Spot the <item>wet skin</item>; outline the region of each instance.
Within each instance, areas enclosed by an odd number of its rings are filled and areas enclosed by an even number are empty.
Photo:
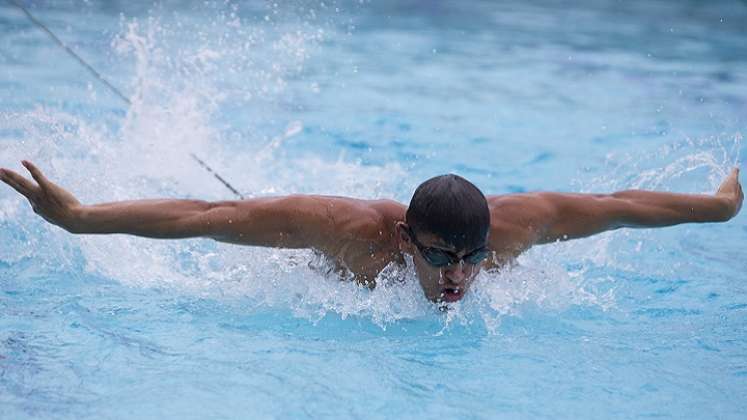
[[[455,301],[461,299],[468,290],[476,274],[483,268],[500,268],[534,245],[589,236],[601,232],[625,227],[630,228],[662,227],[685,223],[724,222],[735,216],[741,208],[744,196],[735,167],[714,194],[681,194],[636,190],[621,191],[609,194],[586,194],[545,192],[486,196],[491,218],[487,242],[492,255],[479,266],[462,262],[441,268],[433,267],[425,261],[408,235],[405,220],[406,205],[390,200],[363,200],[341,197],[310,195],[295,195],[215,202],[170,199],[138,200],[88,205],[81,204],[71,193],[51,181],[32,163],[23,161],[32,179],[8,169],[0,168],[0,179],[27,199],[36,213],[50,223],[76,234],[107,234],[120,233],[153,238],[172,239],[202,237],[242,245],[289,248],[311,248],[323,253],[342,270],[352,273],[360,284],[375,288],[377,275],[390,263],[404,264],[404,254],[412,255],[418,278],[426,297],[433,301]],[[473,250],[455,249],[440,238],[428,232],[415,232],[422,245],[450,251],[461,257]]]

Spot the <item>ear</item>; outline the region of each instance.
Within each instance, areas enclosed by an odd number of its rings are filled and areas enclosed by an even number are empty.
[[[412,244],[410,236],[408,232],[409,229],[407,223],[400,221],[395,224],[395,232],[400,249],[401,250],[405,250],[409,251]]]

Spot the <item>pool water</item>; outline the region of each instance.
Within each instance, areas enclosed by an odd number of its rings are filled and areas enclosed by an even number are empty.
[[[201,158],[247,197],[301,192],[408,200],[417,185],[432,175],[453,172],[469,178],[488,195],[540,190],[598,192],[635,188],[701,193],[714,191],[729,169],[747,158],[741,143],[747,120],[747,5],[744,1],[642,1],[435,2],[366,0],[311,2],[22,2],[28,9],[132,101],[129,105],[118,98],[8,2],[0,3],[0,166],[21,170],[20,159],[29,159],[86,203],[157,197],[232,199],[233,195],[189,155]],[[311,252],[231,246],[206,240],[159,241],[123,236],[74,236],[44,223],[14,191],[0,184],[0,418],[434,418],[742,418],[747,410],[747,219],[743,213],[728,223],[610,232],[592,238],[537,247],[522,255],[513,270],[481,274],[469,296],[444,313],[425,300],[410,268],[386,270],[373,292],[324,274]]]

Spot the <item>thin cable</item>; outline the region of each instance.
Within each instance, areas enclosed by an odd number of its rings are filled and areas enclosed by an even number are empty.
[[[209,166],[197,156],[193,153],[190,153],[190,156],[195,160],[205,169],[209,172],[213,174],[216,179],[221,182],[221,183],[238,197],[241,199],[244,199],[244,196],[239,192],[228,182],[224,179]]]
[[[47,27],[33,16],[24,6],[15,0],[7,0],[13,5],[23,11],[30,21],[48,34],[56,43],[75,59],[95,77],[106,86],[117,96],[129,105],[131,105],[131,101],[125,95],[109,82],[90,65],[64,43]]]
[[[15,0],[8,0],[9,3],[22,11],[30,21],[49,35],[53,40],[57,44],[77,61],[93,75],[97,79],[106,86],[118,97],[128,105],[132,105],[131,100],[112,84],[107,80],[94,68],[90,65],[70,48],[45,25],[31,14],[22,4]],[[244,199],[243,195],[194,153],[189,154],[196,162],[210,173],[228,189],[240,199]]]

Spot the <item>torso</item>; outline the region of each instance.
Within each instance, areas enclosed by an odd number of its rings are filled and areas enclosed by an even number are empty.
[[[377,275],[391,262],[404,263],[395,234],[395,223],[405,220],[406,206],[393,200],[351,200],[349,208],[341,209],[333,215],[337,232],[334,240],[323,251],[341,273],[349,272],[361,284],[374,288]],[[493,257],[485,261],[484,268],[493,269],[502,267],[514,260],[517,256],[531,245],[531,239],[527,228],[511,223],[512,217],[506,217],[497,197],[492,197],[489,201],[491,212],[491,226],[489,238],[489,246],[494,253]]]

